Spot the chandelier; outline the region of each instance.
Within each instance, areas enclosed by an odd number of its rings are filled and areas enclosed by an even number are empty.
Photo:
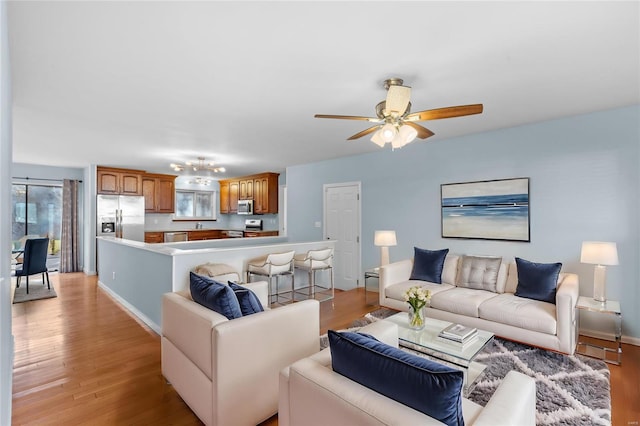
[[[223,173],[227,170],[223,167],[216,167],[213,162],[205,162],[205,157],[198,157],[196,162],[185,162],[183,166],[183,164],[171,163],[170,166],[173,170],[177,172],[181,172],[185,171],[188,174],[192,172],[204,172]]]

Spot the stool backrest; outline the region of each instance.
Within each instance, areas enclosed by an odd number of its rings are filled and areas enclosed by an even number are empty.
[[[268,255],[266,260],[266,264],[270,265],[269,267],[272,274],[277,274],[293,270],[293,259],[296,251],[289,251],[291,252],[277,253]]]
[[[324,248],[326,249],[312,250],[307,251],[307,258],[312,262],[318,261],[319,262],[323,262],[327,264],[331,264],[331,262],[333,255],[333,248]]]

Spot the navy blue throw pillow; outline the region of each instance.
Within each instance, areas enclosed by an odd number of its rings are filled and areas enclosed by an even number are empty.
[[[250,315],[255,313],[265,311],[259,299],[255,293],[251,290],[238,284],[228,280],[229,287],[234,291],[236,297],[239,303],[241,311],[243,316]]]
[[[410,278],[412,280],[420,280],[434,283],[441,284],[441,277],[446,256],[450,249],[446,249],[434,251],[414,247],[414,256],[413,267]]]
[[[196,302],[224,316],[230,320],[236,318],[242,317],[241,309],[238,300],[233,291],[229,286],[203,276],[190,272],[190,288],[192,299]]]
[[[562,263],[552,263],[548,264],[531,262],[517,257],[515,259],[517,267],[518,281],[517,288],[515,294],[517,296],[551,303],[555,304],[556,299],[557,283]]]
[[[390,346],[363,334],[328,330],[328,336],[332,360],[332,367],[334,371],[362,385],[451,426],[463,426],[462,401],[463,372]]]

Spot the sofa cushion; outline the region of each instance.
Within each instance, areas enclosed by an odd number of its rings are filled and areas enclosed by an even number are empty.
[[[234,292],[240,306],[241,311],[243,316],[250,315],[255,313],[265,311],[259,299],[255,293],[251,290],[229,280],[228,284]]]
[[[190,287],[192,299],[196,302],[210,309],[223,315],[228,319],[232,319],[242,317],[242,312],[238,300],[233,291],[229,286],[206,277],[190,272]]]
[[[438,250],[434,251],[414,247],[414,254],[413,267],[410,278],[412,280],[419,280],[426,281],[438,284],[442,282],[441,278],[445,259],[449,249]]]
[[[458,270],[458,267],[461,256],[449,253],[448,253],[445,258],[443,269],[441,276],[441,283],[455,284]]]
[[[493,292],[497,292],[497,281],[502,261],[502,257],[463,256],[456,284],[458,287],[462,287],[485,290]]]
[[[545,302],[519,297],[509,293],[503,293],[487,300],[480,305],[478,310],[480,318],[528,330],[536,331],[552,335],[556,335],[557,331],[556,313],[556,309],[555,305]]]
[[[404,301],[404,294],[410,287],[417,286],[427,289],[431,292],[432,298],[434,294],[454,288],[454,286],[450,284],[437,284],[416,280],[410,280],[398,283],[385,288],[385,296],[389,298]]]
[[[550,264],[532,262],[516,257],[517,270],[518,276],[518,283],[515,295],[518,296],[555,304],[556,292],[557,285],[562,263],[548,263]]]
[[[452,288],[452,289],[432,295],[430,305],[432,308],[472,317],[479,317],[478,307],[487,300],[497,296],[497,294],[489,291],[457,287]]]
[[[464,425],[462,413],[462,395],[463,375],[461,371],[409,353],[380,342],[373,338],[356,333],[344,332],[340,333],[329,329],[328,335],[332,360],[332,367],[335,372],[379,393],[421,412],[448,425]]]

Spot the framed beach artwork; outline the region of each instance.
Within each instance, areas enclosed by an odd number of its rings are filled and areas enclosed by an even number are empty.
[[[506,179],[461,183],[441,184],[442,238],[485,239],[530,242],[529,203],[529,178]]]

